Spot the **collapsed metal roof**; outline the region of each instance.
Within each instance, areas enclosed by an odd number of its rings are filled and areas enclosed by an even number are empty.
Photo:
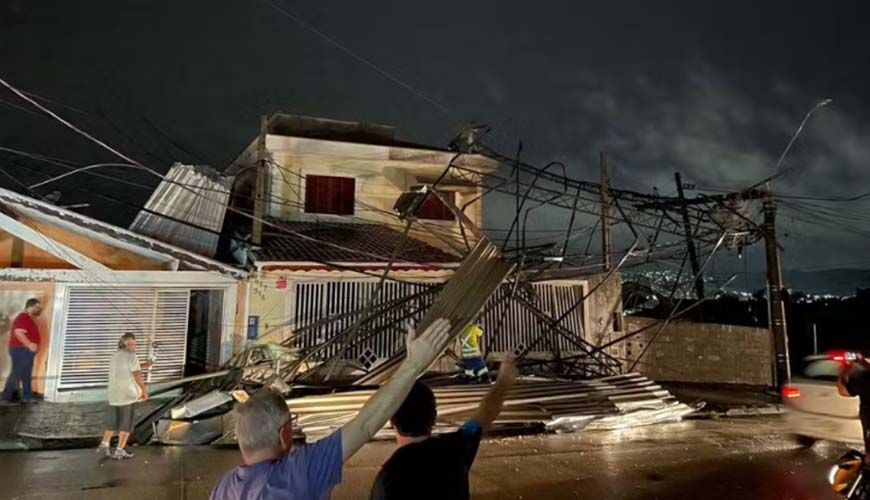
[[[155,238],[205,256],[214,257],[217,250],[218,240],[226,214],[233,178],[222,175],[210,167],[187,165],[176,163],[171,168],[130,226],[130,230]]]
[[[168,243],[76,213],[67,209],[8,190],[0,188],[0,202],[25,216],[49,222],[121,248],[158,255],[162,255],[166,258],[177,259],[186,268],[213,271],[239,278],[247,276],[245,271]]]

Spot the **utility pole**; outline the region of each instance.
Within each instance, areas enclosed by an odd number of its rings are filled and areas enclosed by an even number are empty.
[[[764,232],[767,268],[767,282],[769,317],[769,327],[773,338],[774,352],[774,382],[779,389],[790,381],[790,373],[786,319],[781,268],[776,233],[775,221],[776,215],[776,204],[769,192],[763,199],[763,223],[762,227]]]
[[[685,236],[691,267],[695,278],[695,288],[698,301],[704,299],[704,284],[703,277],[700,270],[696,248],[693,239],[692,229],[682,183],[680,172],[675,172],[675,178],[678,196],[681,203],[681,212],[684,226]]]
[[[519,225],[520,219],[520,172],[521,156],[523,145],[521,141],[518,144],[516,159],[517,166],[515,174],[516,195],[515,202],[515,214],[517,227],[517,231],[515,237],[515,246],[518,252],[520,252],[520,247],[521,243],[520,236],[521,229]],[[526,230],[523,226],[522,231]],[[524,253],[525,249],[521,251]]]
[[[265,204],[266,179],[267,172],[266,155],[267,116],[261,116],[260,129],[258,140],[257,152],[256,185],[254,196],[254,217],[252,229],[252,243],[255,245],[260,245],[262,241],[262,221],[265,214],[264,206]]]
[[[600,186],[601,208],[601,218],[600,222],[602,235],[603,271],[608,273],[612,267],[612,248],[611,233],[610,210],[610,186],[609,177],[607,169],[607,162],[605,153],[601,150],[600,155]]]

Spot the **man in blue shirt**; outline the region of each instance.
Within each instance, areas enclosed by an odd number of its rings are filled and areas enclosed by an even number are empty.
[[[436,403],[432,390],[418,382],[391,420],[397,434],[398,449],[384,465],[375,480],[371,494],[370,500],[466,500],[470,498],[468,474],[477,452],[482,435],[488,430],[501,411],[507,391],[514,384],[517,373],[513,356],[504,359],[499,370],[496,383],[481,403],[474,416],[455,432],[432,437],[431,432],[437,418]]]
[[[399,407],[420,374],[424,372],[445,347],[450,329],[449,321],[440,318],[434,322],[419,336],[409,327],[406,358],[388,383],[382,386],[366,403],[355,418],[334,433],[310,446],[291,450],[293,431],[288,407],[281,395],[268,389],[260,390],[247,401],[237,407],[236,431],[244,465],[231,470],[217,484],[209,497],[213,500],[260,499],[316,500],[327,499],[331,491],[341,480],[342,465],[379,430]]]

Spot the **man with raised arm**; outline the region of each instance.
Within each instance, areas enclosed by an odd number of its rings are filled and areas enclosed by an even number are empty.
[[[470,496],[468,475],[477,452],[482,435],[489,429],[501,411],[507,391],[514,384],[517,374],[514,356],[509,356],[501,364],[495,384],[480,404],[474,416],[455,432],[431,437],[431,432],[437,417],[436,402],[432,391],[420,382],[416,383],[405,401],[390,420],[397,433],[398,449],[384,465],[375,480],[371,494],[370,500],[403,500],[407,499],[424,500],[468,500]]]
[[[334,487],[341,481],[343,464],[384,425],[402,403],[419,375],[426,370],[446,345],[450,327],[449,321],[439,318],[419,335],[409,326],[406,357],[390,381],[381,387],[366,403],[355,418],[329,436],[309,446],[291,450],[293,433],[289,409],[281,394],[263,388],[237,408],[236,432],[244,464],[227,473],[217,484],[209,497],[213,500],[259,499],[326,499]]]

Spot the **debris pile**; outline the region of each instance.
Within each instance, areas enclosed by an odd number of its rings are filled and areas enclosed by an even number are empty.
[[[561,381],[524,378],[508,391],[503,410],[493,427],[494,432],[522,429],[561,432],[574,432],[586,429],[604,430],[678,420],[695,410],[677,401],[668,391],[637,373],[599,379],[582,381]],[[308,440],[316,440],[339,428],[354,417],[372,394],[374,390],[354,390],[342,393],[294,398],[287,401],[292,413],[298,414],[298,424]],[[489,389],[490,385],[442,385],[433,388],[437,403],[438,419],[434,433],[454,430],[472,415]],[[388,423],[375,437],[380,438],[394,437]]]
[[[654,382],[636,373],[590,380],[570,381],[524,377],[508,391],[503,410],[492,429],[495,433],[542,432],[570,433],[586,430],[607,430],[677,421],[697,409],[676,401],[671,393]],[[248,394],[244,391],[230,392],[214,390],[194,399],[190,399],[171,408],[169,417],[152,420],[153,441],[170,445],[235,445],[233,413],[229,411],[234,401],[243,401]],[[352,420],[376,390],[350,387],[338,392],[289,398],[287,402],[295,419],[296,438],[311,442],[322,438]],[[436,397],[438,417],[433,433],[451,432],[472,416],[490,387],[485,384],[470,385],[434,379],[433,390]],[[387,440],[395,435],[388,423],[374,438]]]
[[[279,339],[264,336],[233,357],[225,376],[191,385],[163,408],[163,413],[150,421],[154,441],[166,444],[234,444],[232,400],[243,400],[248,394],[238,389],[268,386],[286,395],[291,412],[297,419],[297,437],[311,441],[319,439],[352,420],[380,384],[386,382],[405,356],[401,346],[391,357],[371,366],[355,366],[344,357],[360,342],[399,327],[412,318],[420,331],[440,317],[451,321],[449,340],[441,347],[447,351],[453,340],[476,318],[501,305],[491,302],[492,296],[518,301],[530,310],[535,321],[529,325],[546,345],[554,338],[568,339],[575,356],[531,363],[537,373],[544,372],[545,377],[526,377],[509,390],[502,413],[495,423],[494,431],[574,432],[586,429],[610,429],[678,420],[693,411],[655,383],[637,374],[620,375],[621,364],[561,323],[585,296],[555,317],[535,306],[534,288],[517,272],[511,285],[507,280],[517,268],[515,263],[503,257],[501,250],[481,235],[448,282],[420,290],[412,299],[419,299],[419,310],[406,311],[405,305],[372,296],[363,309],[337,318],[328,318],[296,329],[293,334]],[[434,391],[439,409],[435,433],[452,430],[473,415],[490,386],[462,384],[448,374],[428,379]],[[341,328],[324,342],[309,347],[297,342],[304,330],[337,321]],[[402,214],[422,198],[417,192],[413,196],[400,198]],[[379,439],[393,436],[389,425],[378,433]],[[517,346],[520,357],[537,346]],[[397,307],[405,311],[404,316],[384,315],[385,311],[395,312]]]

